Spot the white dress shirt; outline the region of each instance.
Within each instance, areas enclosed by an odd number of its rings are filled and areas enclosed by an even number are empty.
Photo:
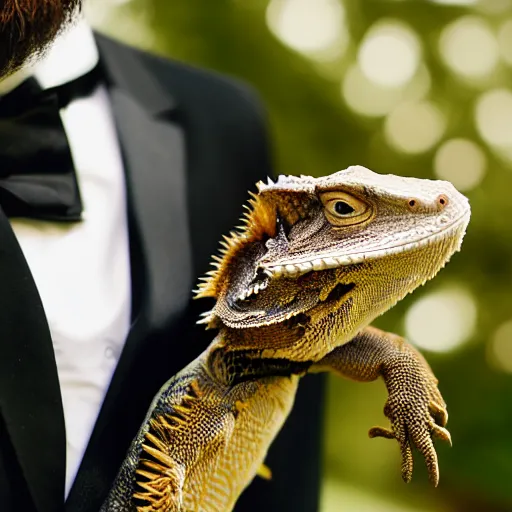
[[[75,100],[60,112],[69,143],[76,171],[84,209],[82,222],[69,224],[23,219],[12,219],[11,224],[30,268],[42,300],[53,340],[65,416],[67,449],[66,480],[66,497],[73,482],[129,330],[131,297],[128,235],[123,165],[107,92],[104,86],[99,86],[91,96]],[[91,70],[98,63],[98,53],[92,32],[85,22],[81,21],[59,37],[44,58],[29,69],[24,69],[0,84],[0,94],[10,89],[29,74],[34,76],[43,88],[57,86],[75,79]]]

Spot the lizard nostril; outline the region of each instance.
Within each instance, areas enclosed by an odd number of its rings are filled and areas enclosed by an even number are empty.
[[[442,194],[439,197],[438,195],[437,201],[442,210],[443,209],[447,206],[448,203],[448,199],[446,195]]]
[[[412,198],[410,199],[409,199],[407,203],[409,207],[411,210],[412,211],[416,210],[418,205],[418,201],[416,199]]]

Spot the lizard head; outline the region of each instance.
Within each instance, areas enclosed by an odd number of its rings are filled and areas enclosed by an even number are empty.
[[[470,210],[468,200],[448,182],[380,175],[360,166],[354,166],[322,178],[281,176],[275,182],[257,183],[258,193],[252,196],[242,226],[225,239],[221,256],[215,258],[214,268],[199,287],[196,297],[214,297],[217,303],[202,321],[211,327],[221,325],[234,329],[248,329],[297,323],[301,325],[301,335],[307,339],[308,330],[322,328],[325,333],[323,346],[318,349],[320,355],[353,337],[358,331],[417,287],[434,276],[460,247],[469,220]]]

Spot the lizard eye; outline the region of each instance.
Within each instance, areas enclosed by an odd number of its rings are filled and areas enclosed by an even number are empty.
[[[337,214],[342,215],[348,215],[354,212],[354,208],[349,204],[347,202],[341,201],[336,201],[334,204],[334,209]]]
[[[333,226],[347,226],[361,223],[369,219],[372,213],[371,206],[359,199],[345,192],[337,191],[331,191],[320,194],[320,198],[324,206],[326,218]]]

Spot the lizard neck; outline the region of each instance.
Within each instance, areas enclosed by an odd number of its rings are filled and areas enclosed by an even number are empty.
[[[293,375],[304,375],[314,361],[296,361],[283,357],[273,357],[264,349],[253,343],[242,343],[245,334],[251,338],[252,334],[247,330],[247,334],[242,330],[236,329],[222,328],[207,350],[206,355],[206,368],[212,379],[221,385],[231,387],[246,381],[257,380],[275,377],[289,377]],[[233,345],[232,341],[234,334],[238,339],[238,343]]]

